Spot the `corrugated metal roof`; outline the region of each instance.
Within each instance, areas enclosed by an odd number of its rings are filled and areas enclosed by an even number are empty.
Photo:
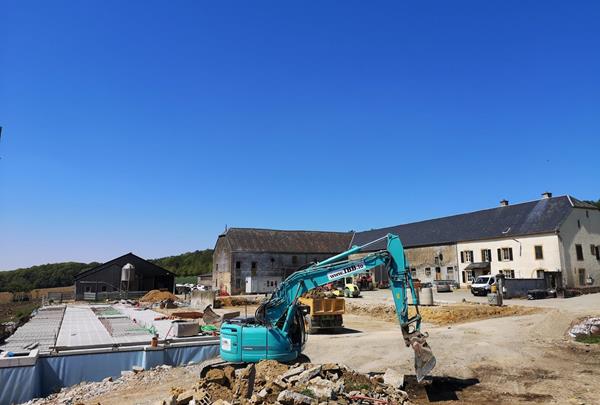
[[[174,273],[157,265],[146,260],[130,252],[126,254],[94,267],[83,271],[79,273],[74,277],[75,281],[88,276],[92,274],[110,267],[115,264],[120,263],[124,264],[128,262],[134,262],[133,264],[139,263],[143,263],[147,268],[151,268],[155,270],[160,274],[162,273],[174,275],[175,277]]]
[[[230,228],[224,234],[218,237],[227,239],[233,251],[288,253],[337,253],[346,250],[350,243],[353,234],[349,232],[294,231],[292,230],[280,230],[245,228]]]
[[[560,196],[473,212],[418,222],[360,232],[356,233],[352,242],[353,245],[361,245],[391,233],[397,234],[405,247],[411,247],[448,244],[465,241],[511,237],[556,232],[573,208],[598,209],[593,206],[569,196]],[[370,246],[368,250],[377,250],[385,248],[384,241]]]

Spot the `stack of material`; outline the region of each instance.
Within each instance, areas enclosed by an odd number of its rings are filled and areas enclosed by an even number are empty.
[[[195,387],[176,387],[162,404],[195,405],[207,401],[224,405],[234,402],[244,404],[270,404],[297,405],[302,404],[311,405],[326,401],[333,400],[340,404],[383,403],[408,404],[408,396],[401,388],[403,384],[403,375],[390,370],[383,374],[368,375],[359,373],[339,364],[303,364],[287,365],[271,360],[266,360],[256,364],[251,364],[244,368],[236,369],[231,365],[210,369]]]
[[[13,335],[7,338],[5,344],[0,346],[0,350],[10,352],[28,352],[35,348],[39,349],[41,353],[47,353],[56,343],[56,339],[58,335],[65,310],[65,306],[49,306],[51,307],[40,308],[35,316],[32,317],[30,321],[26,323],[15,331]]]

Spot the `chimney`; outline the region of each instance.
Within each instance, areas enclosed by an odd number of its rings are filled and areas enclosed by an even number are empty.
[[[504,199],[500,201],[500,206],[507,206],[509,205],[509,201],[505,199]]]
[[[547,199],[552,198],[552,193],[550,192],[546,192],[542,193],[542,199]]]

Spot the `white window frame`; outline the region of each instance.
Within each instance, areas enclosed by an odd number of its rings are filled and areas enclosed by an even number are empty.
[[[482,261],[483,262],[491,262],[492,260],[492,256],[491,249],[481,249]]]
[[[515,277],[515,271],[511,269],[502,269],[504,270],[500,270],[500,274],[502,274],[506,277],[504,278],[509,278],[514,279]]]
[[[426,267],[424,271],[425,276],[427,277],[431,277],[431,269],[430,267]]]
[[[474,255],[472,250],[465,250],[463,251],[464,261],[466,263],[472,263],[474,258]]]
[[[466,276],[467,282],[471,282],[471,284],[474,280],[474,275],[472,270],[465,270],[466,274]]]
[[[501,250],[501,258],[503,262],[511,261],[510,256],[511,258],[511,254],[512,248],[510,247],[502,247]]]

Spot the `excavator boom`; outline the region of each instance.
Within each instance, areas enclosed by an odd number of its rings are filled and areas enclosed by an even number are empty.
[[[306,341],[303,318],[307,309],[298,303],[298,298],[306,292],[345,277],[365,272],[378,266],[385,266],[388,272],[397,315],[406,346],[412,348],[415,353],[415,369],[418,382],[430,373],[436,361],[426,341],[427,335],[420,332],[421,317],[418,311],[418,299],[410,273],[406,266],[403,247],[398,236],[391,234],[361,246],[355,246],[344,252],[292,274],[282,283],[269,299],[257,309],[255,318],[233,322],[224,323],[221,327],[221,357],[225,360],[235,362],[255,362],[265,359],[272,359],[282,361],[294,361],[301,352]],[[367,247],[383,240],[387,241],[386,249],[365,254],[361,259],[349,260],[349,256],[365,251]],[[408,308],[407,289],[415,302],[416,314],[409,318]]]

